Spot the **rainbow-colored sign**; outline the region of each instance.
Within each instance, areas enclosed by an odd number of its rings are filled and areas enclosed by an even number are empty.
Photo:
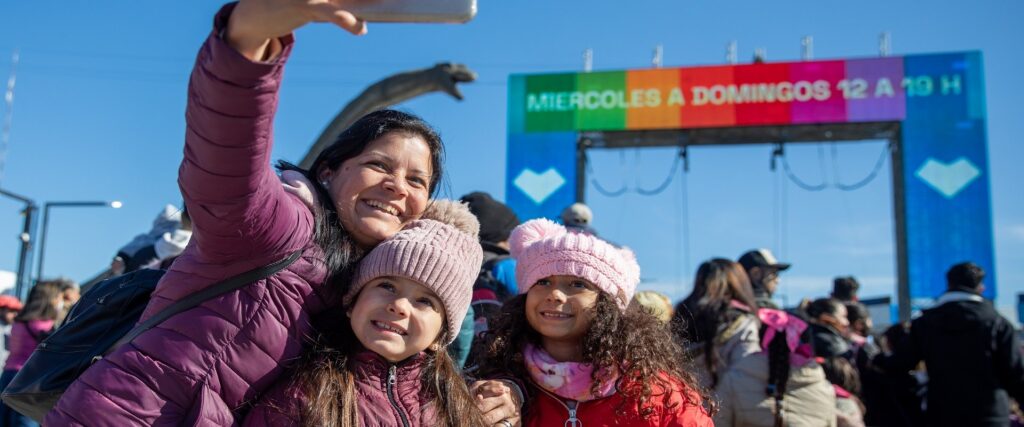
[[[577,189],[585,190],[580,153],[588,132],[775,126],[849,124],[879,122],[900,123],[893,165],[895,204],[897,223],[897,252],[901,252],[900,280],[910,300],[927,302],[945,290],[944,273],[953,263],[971,259],[987,270],[985,297],[994,298],[996,290],[988,164],[982,57],[979,51],[878,58],[534,75],[516,74],[509,79],[507,180],[506,201],[521,218],[555,217],[578,197]]]
[[[904,73],[904,58],[882,58],[618,71],[535,75],[513,75],[510,79],[510,133],[566,131],[669,129],[733,126],[900,121],[906,117],[906,98],[936,95],[960,95],[966,83],[960,74],[911,76]]]

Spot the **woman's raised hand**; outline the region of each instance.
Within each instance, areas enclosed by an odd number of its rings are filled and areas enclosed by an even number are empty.
[[[355,35],[366,34],[366,26],[365,22],[346,10],[343,0],[241,0],[232,13],[225,36],[228,43],[238,51],[250,59],[256,61],[265,61],[275,58],[280,52],[281,46],[278,39],[311,22],[326,22],[331,23]]]

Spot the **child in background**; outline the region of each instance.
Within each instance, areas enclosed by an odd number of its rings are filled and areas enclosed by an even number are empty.
[[[486,355],[481,359],[480,374],[485,377],[510,375],[529,385],[531,398],[524,414],[526,426],[564,426],[569,427],[611,425],[664,426],[712,426],[705,400],[695,387],[693,377],[685,371],[683,351],[664,324],[637,304],[630,304],[640,276],[638,263],[628,249],[619,249],[592,235],[571,232],[545,218],[527,222],[516,228],[510,238],[511,253],[517,262],[516,274],[520,295],[507,302],[486,335]]]
[[[374,248],[361,262],[344,302],[348,319],[339,319],[340,343],[360,343],[349,348],[325,345],[309,350],[290,378],[283,381],[263,398],[245,419],[245,426],[483,426],[483,419],[446,348],[457,335],[471,300],[472,288],[482,261],[482,250],[477,237],[479,223],[465,206],[448,201],[434,201],[419,218]]]
[[[32,288],[24,308],[15,318],[11,329],[10,346],[10,352],[4,366],[3,372],[0,376],[0,390],[5,389],[25,363],[38,345],[52,330],[57,319],[60,315],[63,302],[62,286],[60,281],[41,281]],[[0,426],[11,426],[16,427],[39,426],[34,421],[10,408],[6,404],[0,403]]]

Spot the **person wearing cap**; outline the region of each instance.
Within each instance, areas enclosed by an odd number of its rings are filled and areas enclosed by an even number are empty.
[[[10,295],[0,295],[0,332],[2,332],[3,343],[0,347],[0,365],[4,364],[9,354],[9,345],[12,326],[17,315],[22,309],[23,305],[18,298]]]
[[[779,273],[790,268],[791,264],[779,262],[769,250],[763,248],[745,252],[738,261],[746,271],[753,287],[756,305],[761,308],[779,309],[780,308],[772,299],[779,282]]]
[[[873,360],[874,365],[893,376],[904,374],[914,368],[920,361],[924,361],[928,376],[924,426],[1009,426],[1010,397],[1019,402],[1024,401],[1024,360],[1014,326],[997,312],[992,303],[981,296],[984,286],[985,271],[975,263],[965,262],[951,266],[946,275],[947,291],[939,297],[934,306],[912,321],[909,335],[890,343],[891,353],[880,355]]]

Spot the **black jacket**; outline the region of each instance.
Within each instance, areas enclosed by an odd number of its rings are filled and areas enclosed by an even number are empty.
[[[1024,362],[1013,326],[996,312],[989,302],[964,300],[965,293],[951,293],[943,297],[960,296],[926,311],[912,323],[909,338],[895,345],[892,355],[881,355],[875,358],[875,365],[887,372],[901,374],[913,369],[919,361],[924,360],[929,378],[927,395],[926,426],[1009,426],[1009,411],[1008,394],[1021,402],[1024,397]]]
[[[815,356],[824,358],[837,357],[844,357],[852,362],[853,356],[852,348],[849,343],[838,331],[831,327],[822,324],[812,323],[809,327],[811,335],[812,346]]]

